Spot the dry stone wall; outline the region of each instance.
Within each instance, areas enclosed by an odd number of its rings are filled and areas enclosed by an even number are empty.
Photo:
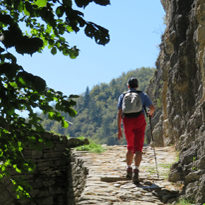
[[[74,139],[67,140],[67,138],[49,134],[44,137],[51,139],[52,143],[49,147],[44,147],[43,149],[37,150],[26,149],[24,152],[25,157],[32,160],[36,165],[35,172],[29,175],[24,176],[27,182],[29,182],[32,187],[31,194],[31,199],[27,200],[17,200],[17,199],[9,178],[4,180],[0,185],[0,204],[5,205],[74,205],[80,196],[84,188],[87,174],[88,174],[88,171],[81,159],[77,158],[71,148],[89,142],[80,140]],[[12,177],[17,178],[22,177],[22,175],[15,175]]]
[[[205,0],[161,0],[166,12],[166,29],[162,37],[162,42],[160,46],[161,50],[156,64],[157,70],[148,90],[148,92],[155,100],[155,104],[160,103],[161,109],[157,112],[158,118],[155,124],[154,132],[154,136],[158,144],[168,145],[175,144],[180,153],[179,158],[179,162],[173,166],[169,179],[172,181],[184,181],[184,189],[183,196],[197,204],[201,204],[205,203],[205,118]],[[155,90],[152,89],[154,86]]]

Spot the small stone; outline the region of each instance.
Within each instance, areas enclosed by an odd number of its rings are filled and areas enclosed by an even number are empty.
[[[120,184],[114,184],[115,187],[120,187],[122,185]]]
[[[123,185],[119,188],[122,189],[132,189],[136,187],[136,185],[132,183],[128,183],[128,184]]]
[[[185,182],[188,183],[193,182],[198,180],[200,176],[199,177],[198,172],[193,172],[189,173],[186,177],[185,175]]]

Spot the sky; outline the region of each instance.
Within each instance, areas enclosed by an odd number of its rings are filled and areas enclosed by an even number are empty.
[[[110,36],[110,42],[104,46],[96,44],[94,40],[89,38],[85,35],[83,30],[76,34],[74,33],[68,35],[67,40],[72,48],[75,44],[80,50],[79,56],[75,59],[71,59],[67,56],[63,56],[60,52],[53,56],[47,48],[42,54],[36,53],[31,56],[29,55],[18,55],[18,64],[23,66],[26,71],[39,76],[46,80],[47,86],[68,95],[73,94],[82,94],[88,86],[90,90],[94,86],[103,83],[108,83],[114,78],[119,78],[122,74],[134,69],[144,67],[155,67],[155,63],[159,53],[159,45],[161,41],[161,37],[165,29],[164,20],[165,13],[159,0],[111,0],[111,5],[106,6],[102,6],[92,3],[83,10],[85,19],[91,21],[108,29]]]

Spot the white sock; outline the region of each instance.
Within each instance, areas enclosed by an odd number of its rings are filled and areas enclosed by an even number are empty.
[[[139,171],[139,166],[134,166],[134,169],[138,169]]]
[[[131,165],[127,165],[127,168],[132,168],[132,166]]]

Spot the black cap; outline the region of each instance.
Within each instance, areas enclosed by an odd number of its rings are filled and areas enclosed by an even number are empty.
[[[138,82],[137,78],[132,77],[128,80],[128,84],[130,88],[137,88],[138,86]]]

